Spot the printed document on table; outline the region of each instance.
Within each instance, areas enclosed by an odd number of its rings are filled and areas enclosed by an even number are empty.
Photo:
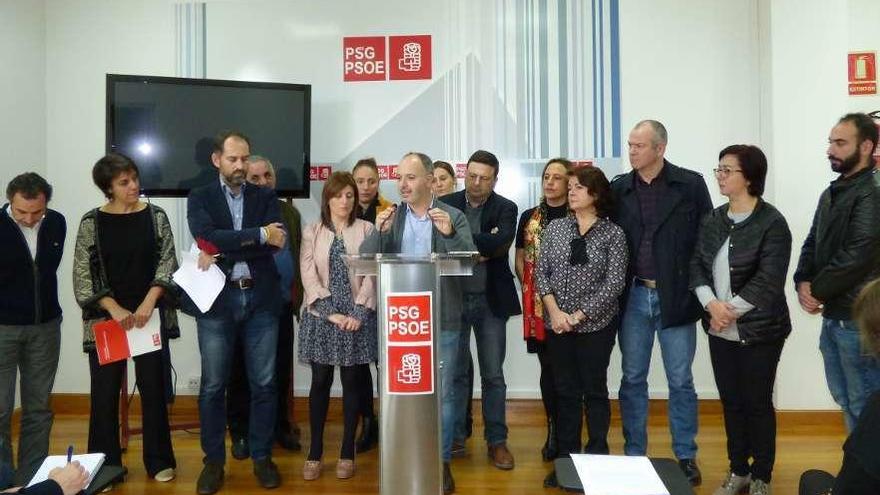
[[[572,459],[585,492],[590,495],[670,495],[650,461],[647,457],[571,454]]]
[[[203,271],[198,268],[197,263],[199,252],[198,246],[194,242],[190,251],[181,253],[181,266],[173,275],[173,280],[180,286],[203,313],[209,311],[215,300],[222,290],[226,282],[225,275],[216,264],[212,264],[208,270]]]

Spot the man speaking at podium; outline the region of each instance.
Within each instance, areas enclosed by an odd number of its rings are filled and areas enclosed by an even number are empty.
[[[409,255],[423,255],[476,250],[467,220],[461,211],[434,199],[432,193],[433,161],[423,153],[410,152],[403,156],[398,167],[398,188],[402,201],[400,205],[392,205],[376,217],[375,230],[363,242],[360,249],[361,254],[394,253]],[[441,425],[444,493],[453,493],[454,483],[449,466],[455,421],[452,379],[463,329],[459,311],[462,301],[459,277],[442,277],[440,286],[443,302],[440,321],[441,397]]]

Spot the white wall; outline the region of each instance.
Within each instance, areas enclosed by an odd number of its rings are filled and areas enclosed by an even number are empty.
[[[0,79],[0,149],[5,150],[0,171],[3,200],[0,204],[5,203],[5,188],[10,179],[23,172],[32,171],[46,176],[45,101],[44,85],[45,81],[45,11],[43,2],[15,1],[0,2],[0,54],[4,74]]]
[[[880,18],[880,6],[873,0],[828,3],[817,0],[749,0],[740,2],[688,0],[620,1],[622,128],[624,138],[633,124],[644,118],[659,118],[670,131],[669,160],[704,174],[717,205],[720,200],[710,172],[722,147],[735,142],[757,143],[768,152],[771,164],[767,198],[786,214],[795,238],[794,264],[821,189],[832,178],[823,155],[827,133],[836,118],[849,109],[868,110],[880,108],[878,99],[847,99],[845,91],[845,52],[849,49],[875,49],[880,45],[874,20]],[[58,188],[53,206],[66,214],[71,228],[68,250],[59,273],[65,321],[57,392],[88,392],[88,370],[80,345],[81,327],[70,284],[72,240],[80,215],[103,200],[88,178],[91,165],[104,151],[104,73],[175,75],[176,59],[174,3],[98,0],[29,2],[24,0],[0,3],[0,17],[9,28],[0,32],[0,61],[17,69],[0,78],[0,139],[13,158],[0,167],[2,181],[27,168],[43,171]],[[331,15],[324,11],[326,22],[307,25],[274,2],[248,3],[258,10],[249,18],[278,17],[276,25],[289,34],[276,39],[242,33],[239,16],[223,16],[236,11],[235,2],[209,3],[208,77],[251,78],[285,81],[292,75],[272,70],[288,57],[298,57],[318,31],[336,29]],[[777,405],[785,409],[834,407],[828,396],[817,348],[818,320],[799,311],[793,292],[790,297],[795,329],[784,351],[777,388]],[[526,355],[519,334],[520,318],[510,321],[506,373],[511,397],[537,397],[537,366],[534,357]],[[199,375],[194,321],[183,316],[183,339],[172,344],[173,360],[179,375],[178,390],[184,394],[187,378]],[[346,152],[331,145],[331,135],[342,130],[345,145],[357,144],[362,133],[354,126],[326,128],[329,121],[317,114],[313,121],[313,148],[323,152],[317,160],[335,161]],[[696,386],[702,398],[717,396],[702,335],[694,368]],[[649,379],[652,395],[664,396],[666,385],[657,359]],[[298,366],[295,386],[301,395],[308,389],[306,368]],[[177,201],[163,200],[176,226],[183,228]],[[613,391],[619,383],[619,355],[615,352],[609,374]],[[237,45],[267,51],[257,58],[246,50],[226,50]],[[313,201],[297,202],[307,215],[316,214]],[[324,111],[333,111],[333,87]],[[370,86],[359,88],[369,104]],[[307,72],[294,82],[309,82]],[[380,32],[394,32],[387,25]]]

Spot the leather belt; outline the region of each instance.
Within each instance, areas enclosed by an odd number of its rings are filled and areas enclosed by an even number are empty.
[[[635,285],[640,285],[652,289],[657,289],[657,284],[656,280],[643,279],[635,276],[634,281]]]
[[[226,281],[228,286],[244,290],[245,289],[249,289],[253,288],[254,284],[254,280],[251,278],[240,278],[242,279]]]

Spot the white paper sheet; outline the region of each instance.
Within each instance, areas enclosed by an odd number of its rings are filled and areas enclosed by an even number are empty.
[[[173,275],[173,279],[189,296],[202,313],[209,311],[215,300],[222,290],[226,282],[225,276],[220,268],[213,264],[205,271],[200,270],[197,265],[199,249],[194,242],[190,251],[181,253],[181,266]]]
[[[126,334],[131,357],[140,355],[162,349],[162,345],[160,329],[161,325],[159,310],[154,310],[149,320],[143,327],[139,328],[133,326]]]
[[[47,456],[38,470],[27,486],[28,487],[46,480],[51,470],[55,468],[64,468],[67,464],[67,455],[54,455],[52,456]],[[73,455],[71,461],[78,461],[89,474],[88,482],[86,488],[91,483],[100,468],[103,464],[105,459],[105,454],[101,453],[94,453],[90,454]]]
[[[585,491],[588,495],[670,495],[650,461],[647,457],[596,455],[572,454],[571,457]]]

